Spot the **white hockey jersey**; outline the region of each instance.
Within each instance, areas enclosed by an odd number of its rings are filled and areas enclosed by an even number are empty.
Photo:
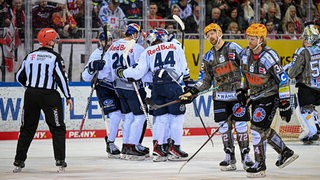
[[[145,82],[152,82],[152,73],[161,68],[166,69],[170,69],[174,71],[179,77],[179,79],[175,79],[181,84],[183,77],[189,76],[189,70],[187,64],[186,58],[183,50],[179,44],[172,42],[165,42],[155,45],[151,46],[144,50],[137,62],[137,66],[129,68],[123,71],[123,75],[127,78],[141,79]]]
[[[115,87],[125,89],[133,89],[132,83],[120,78],[116,75],[116,71],[117,67],[124,66],[126,66],[126,63],[124,61],[123,54],[126,47],[126,45],[129,41],[124,39],[120,39],[116,41],[111,45],[106,53],[106,57],[108,66],[109,67],[112,74],[112,78],[115,79]],[[135,64],[140,55],[144,50],[144,48],[140,45],[136,43],[136,44],[133,45],[129,51],[127,58],[127,59],[129,66],[131,66]]]
[[[90,73],[88,67],[89,63],[93,61],[99,60],[101,59],[102,49],[103,48],[98,48],[94,50],[90,56],[88,62],[85,67],[84,71],[82,73],[82,79],[87,82],[90,82],[92,79],[95,73]],[[106,53],[103,58],[104,61],[106,61],[106,64],[105,64],[103,69],[99,71],[98,72],[98,79],[103,80],[110,82],[113,82],[114,80],[114,78],[112,76],[111,68],[109,67],[110,63],[108,63],[108,59],[106,57]]]

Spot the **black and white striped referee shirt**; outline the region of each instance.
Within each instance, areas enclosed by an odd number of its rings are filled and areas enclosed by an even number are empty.
[[[23,61],[21,66],[18,71],[16,75],[17,80],[22,86],[35,88],[42,89],[56,90],[58,85],[61,90],[66,98],[71,98],[70,91],[68,85],[68,81],[64,69],[64,62],[61,56],[51,48],[42,47],[28,54]]]

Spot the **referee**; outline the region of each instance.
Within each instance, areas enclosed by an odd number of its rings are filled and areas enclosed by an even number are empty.
[[[58,34],[54,29],[48,28],[44,28],[39,31],[37,37],[39,42],[42,47],[28,54],[23,61],[16,75],[16,79],[22,86],[26,88],[24,96],[24,104],[21,121],[20,133],[17,145],[16,154],[14,164],[15,168],[12,172],[20,172],[25,165],[24,162],[27,157],[27,153],[36,131],[42,109],[45,115],[45,120],[49,128],[52,135],[54,155],[59,170],[63,170],[67,165],[65,161],[65,150],[66,152],[65,141],[66,127],[64,121],[64,115],[63,113],[61,97],[57,89],[57,85],[63,93],[66,99],[66,104],[69,105],[69,110],[72,110],[72,102],[67,79],[64,68],[64,61],[60,55],[53,50],[54,46],[59,38]]]

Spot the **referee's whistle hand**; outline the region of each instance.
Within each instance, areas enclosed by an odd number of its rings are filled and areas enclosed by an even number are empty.
[[[69,110],[70,112],[73,108],[73,104],[71,99],[67,99],[66,102],[67,105],[69,105]]]

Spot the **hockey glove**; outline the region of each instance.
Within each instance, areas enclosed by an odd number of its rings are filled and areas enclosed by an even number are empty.
[[[122,66],[118,66],[120,67],[116,68],[116,75],[120,78],[128,81],[129,82],[136,82],[136,80],[132,78],[126,78],[123,74],[123,72],[126,68]]]
[[[281,101],[280,102],[279,107],[280,115],[281,119],[286,121],[288,123],[290,122],[292,113],[292,110],[290,106],[290,101],[288,100],[283,100]]]
[[[120,78],[125,78],[123,74],[123,71],[126,69],[122,66],[120,66],[116,68],[116,75]]]
[[[248,95],[247,94],[247,90],[243,89],[237,89],[236,91],[236,95],[239,102],[242,106],[246,106],[247,104]]]
[[[197,95],[199,92],[199,90],[194,87],[193,87],[189,89],[185,92],[180,95],[179,98],[180,99],[182,104],[188,104],[192,102],[193,102],[193,101],[197,96]]]
[[[95,60],[91,62],[90,62],[88,66],[90,72],[92,72],[102,70],[106,62],[103,60]]]

